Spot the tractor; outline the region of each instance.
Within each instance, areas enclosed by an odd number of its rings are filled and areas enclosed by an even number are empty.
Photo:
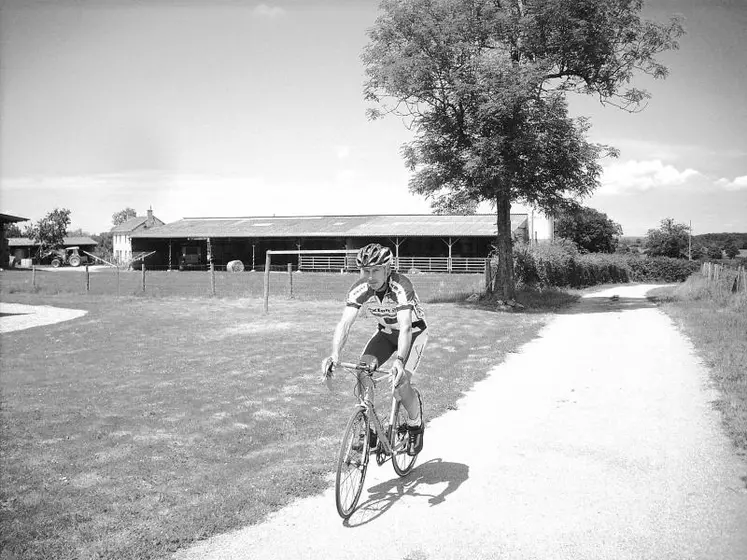
[[[49,259],[51,266],[55,268],[65,265],[69,265],[73,267],[77,267],[88,260],[85,257],[80,255],[78,245],[64,248],[48,249],[42,252],[40,259],[44,261]]]

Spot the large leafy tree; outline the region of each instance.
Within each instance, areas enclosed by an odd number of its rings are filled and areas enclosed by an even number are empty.
[[[735,239],[731,238],[728,239],[723,248],[726,255],[729,259],[734,259],[740,252]]]
[[[128,220],[137,216],[136,212],[133,208],[127,207],[126,208],[113,214],[112,217],[112,222],[114,226],[120,225]]]
[[[110,232],[103,232],[98,235],[92,235],[92,237],[97,243],[95,250],[95,254],[106,259],[111,257],[113,250],[113,234]]]
[[[564,211],[555,219],[555,235],[573,241],[583,253],[614,253],[617,247],[618,238],[623,232],[622,227],[613,221],[604,213],[588,207],[580,207]]]
[[[71,222],[70,216],[71,210],[64,208],[56,208],[39,220],[28,227],[25,232],[27,237],[31,238],[34,242],[40,245],[40,252],[46,247],[55,248],[62,246],[67,232],[67,228]]]
[[[15,223],[12,223],[5,225],[5,238],[17,238],[24,237],[24,233],[19,225]]]
[[[671,217],[661,220],[659,229],[652,229],[648,230],[644,244],[644,246],[649,256],[665,256],[675,258],[687,258],[688,252],[690,229],[688,225],[676,222]]]
[[[553,214],[573,200],[589,195],[598,185],[601,169],[597,159],[607,154],[616,155],[612,148],[587,142],[588,120],[570,118],[565,96],[570,92],[595,95],[604,103],[614,104],[629,110],[639,109],[648,97],[647,92],[627,86],[636,71],[664,78],[668,70],[655,59],[659,53],[676,47],[683,28],[677,18],[664,25],[640,19],[642,0],[383,0],[382,13],[368,33],[370,41],[362,55],[367,75],[364,96],[378,105],[369,111],[372,119],[389,113],[401,116],[415,133],[415,139],[403,147],[404,159],[412,172],[409,189],[430,198],[434,211],[469,208],[475,202],[490,201],[496,208],[499,291],[504,299],[513,300],[514,292],[510,208],[512,201],[526,202]]]

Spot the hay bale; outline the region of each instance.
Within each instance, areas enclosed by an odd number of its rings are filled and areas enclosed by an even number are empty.
[[[238,260],[233,260],[229,262],[228,262],[226,266],[227,271],[232,272],[241,272],[245,269],[243,264],[242,261]]]

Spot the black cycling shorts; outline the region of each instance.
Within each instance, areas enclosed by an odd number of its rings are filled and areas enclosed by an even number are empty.
[[[371,358],[375,358],[380,367],[397,352],[399,331],[395,330],[389,332],[382,330],[377,330],[365,346],[361,358],[362,362],[370,363]],[[415,330],[412,334],[411,344],[408,356],[402,356],[405,360],[405,368],[409,373],[414,373],[420,363],[428,337],[427,330]]]

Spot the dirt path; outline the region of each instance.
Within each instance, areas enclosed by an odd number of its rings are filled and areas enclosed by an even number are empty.
[[[0,333],[6,333],[41,326],[52,324],[77,318],[85,315],[88,311],[48,306],[34,306],[22,304],[0,302]]]
[[[747,466],[735,456],[709,403],[714,398],[706,372],[692,353],[692,348],[666,316],[642,298],[650,286],[629,286],[595,294],[567,313],[557,316],[535,339],[495,369],[460,401],[458,409],[432,421],[427,427],[424,451],[409,478],[399,479],[389,464],[370,466],[359,508],[346,525],[337,517],[332,491],[293,503],[262,524],[211,539],[175,556],[179,559],[345,559],[358,555],[384,560],[503,559],[569,559],[744,560],[747,556]]]

